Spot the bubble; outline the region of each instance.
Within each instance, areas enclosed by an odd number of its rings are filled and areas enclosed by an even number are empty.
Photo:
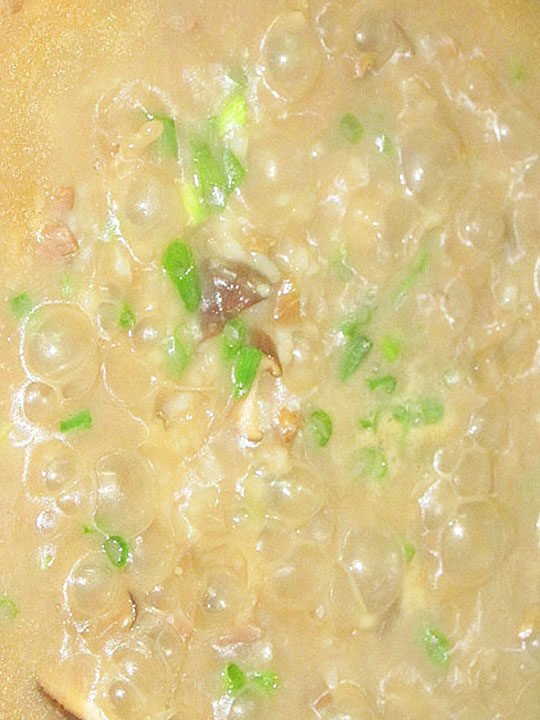
[[[424,526],[427,530],[432,531],[442,527],[456,509],[458,501],[456,490],[450,481],[446,478],[442,478],[429,485],[418,500],[420,512]]]
[[[165,517],[157,517],[143,533],[135,538],[131,546],[132,560],[129,569],[131,586],[138,591],[146,591],[157,585],[173,571],[175,563],[175,534],[171,523]]]
[[[320,697],[316,702],[314,706],[317,716],[321,720],[373,720],[375,715],[365,694],[356,686],[352,683],[346,682],[341,682],[336,687],[329,690]]]
[[[84,476],[84,462],[82,458],[60,440],[54,439],[36,446],[31,452],[26,475],[27,482],[29,489],[33,494],[58,498],[62,493],[80,483]]]
[[[509,528],[500,511],[492,500],[464,503],[455,516],[448,523],[441,538],[441,552],[444,572],[453,583],[475,586],[482,584],[494,571],[504,558],[509,544]]]
[[[142,229],[149,230],[158,224],[167,208],[168,196],[167,190],[162,181],[150,173],[141,173],[135,175],[130,181],[124,197],[123,214],[130,223]]]
[[[461,163],[458,139],[450,129],[432,124],[415,128],[406,135],[401,144],[401,158],[404,177],[410,192],[422,202],[427,203],[438,200],[453,191],[461,174]]]
[[[326,501],[326,491],[323,485],[313,476],[303,471],[297,470],[282,478],[275,479],[269,482],[267,490],[267,496],[265,505],[268,517],[281,520],[291,527],[299,528],[315,516],[322,508]]]
[[[98,462],[96,468],[97,489],[96,524],[107,533],[120,535],[129,538],[144,532],[152,521],[155,512],[153,482],[149,466],[143,458],[136,453],[124,452],[117,452],[103,456]]]
[[[41,425],[49,425],[59,418],[61,412],[61,408],[59,399],[55,389],[50,385],[39,382],[32,382],[25,386],[23,397],[23,410],[25,415],[29,422]]]
[[[67,607],[71,615],[76,622],[86,622],[100,618],[111,610],[119,598],[121,586],[119,573],[110,563],[104,553],[98,551],[89,553],[78,560],[72,568],[64,584],[64,596]]]
[[[471,418],[469,430],[471,436],[475,438],[479,445],[486,450],[500,449],[505,442],[507,435],[508,427],[507,411],[504,402],[499,398],[495,397],[486,402]]]
[[[402,547],[393,536],[381,531],[373,529],[359,530],[351,528],[345,539],[342,555],[344,562],[360,591],[366,607],[370,613],[384,614],[399,597],[401,593],[405,561]]]
[[[271,589],[277,601],[290,608],[308,612],[316,610],[325,598],[325,591],[329,589],[327,559],[325,555],[316,544],[298,542],[279,563],[271,575]]]
[[[487,453],[475,450],[465,452],[453,472],[453,480],[456,488],[461,496],[487,495],[490,491],[492,482],[490,457]]]
[[[296,11],[280,15],[273,22],[267,32],[262,47],[262,59],[264,78],[270,89],[283,99],[294,102],[305,96],[314,86],[321,70],[321,48],[316,34],[301,12]]]
[[[60,303],[43,305],[31,314],[26,325],[23,343],[23,354],[27,369],[31,374],[56,387],[68,398],[80,396],[86,392],[95,382],[98,370],[98,348],[91,323],[86,315],[78,308],[73,305]]]
[[[405,47],[405,39],[394,20],[389,15],[379,11],[366,11],[356,23],[356,28],[354,32],[354,38],[358,49],[375,56],[377,66],[384,64],[400,46]]]
[[[247,595],[247,589],[244,582],[236,575],[224,569],[214,568],[206,572],[202,581],[202,592],[200,596],[200,605],[206,617],[217,622],[228,622],[245,607]]]
[[[487,255],[491,254],[500,249],[505,229],[505,224],[502,212],[501,205],[490,191],[480,187],[471,187],[462,197],[458,205],[455,217],[456,229],[458,237],[463,246]]]

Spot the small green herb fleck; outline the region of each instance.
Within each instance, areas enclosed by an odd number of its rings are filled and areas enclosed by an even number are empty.
[[[67,273],[60,277],[59,282],[60,293],[62,297],[66,299],[70,299],[74,297],[75,291],[75,280],[73,274]]]
[[[166,355],[166,363],[171,377],[178,381],[189,365],[190,355],[185,345],[178,336],[178,332],[167,339],[165,343]]]
[[[208,218],[209,212],[203,201],[197,188],[193,182],[186,182],[181,185],[180,191],[185,211],[188,217],[188,225],[197,225],[203,222]]]
[[[430,257],[428,252],[422,250],[418,255],[409,271],[405,275],[397,287],[393,294],[393,300],[394,304],[399,304],[406,296],[426,269],[428,265]]]
[[[247,105],[246,100],[243,94],[236,92],[231,95],[226,101],[218,116],[218,124],[219,134],[224,137],[237,128],[245,124],[247,120]]]
[[[112,535],[107,537],[103,544],[103,549],[111,562],[115,567],[120,568],[125,566],[129,557],[129,547],[126,541],[120,536],[116,535]]]
[[[379,447],[364,447],[357,451],[354,460],[354,465],[355,473],[360,476],[366,478],[371,478],[377,480],[383,479],[386,475],[388,471],[388,462],[385,454]]]
[[[268,694],[272,694],[279,688],[279,678],[276,673],[269,671],[265,671],[261,672],[256,672],[251,675],[251,678],[254,684],[262,689]]]
[[[333,429],[333,423],[331,418],[327,412],[321,409],[317,409],[310,414],[309,421],[309,426],[312,438],[315,444],[319,447],[323,447],[327,445],[332,435]]]
[[[163,256],[162,262],[163,266],[169,278],[177,290],[188,311],[193,312],[198,309],[201,299],[201,293],[198,274],[193,253],[190,247],[186,243],[176,240],[169,244]]]
[[[59,427],[61,432],[64,433],[74,430],[91,429],[93,424],[91,412],[87,410],[84,410],[60,421]]]
[[[512,81],[516,84],[521,84],[526,78],[526,71],[523,62],[518,58],[515,57],[510,60],[510,70]]]
[[[229,361],[233,359],[241,348],[245,345],[247,333],[246,325],[241,317],[238,316],[228,321],[223,330],[223,353],[226,360]]]
[[[381,342],[380,349],[383,358],[389,362],[393,362],[397,359],[400,354],[401,350],[401,345],[400,341],[393,337],[388,335],[383,338]]]
[[[422,638],[425,650],[428,657],[436,666],[441,667],[445,666],[448,662],[451,649],[451,643],[445,635],[431,627],[425,626],[422,634]]]
[[[371,350],[373,345],[372,341],[365,335],[357,330],[352,330],[347,343],[343,351],[339,366],[339,376],[342,381],[346,381],[356,372]]]
[[[246,175],[246,170],[238,158],[233,152],[232,150],[226,148],[223,153],[223,163],[226,179],[226,183],[228,192],[231,192],[238,187],[245,177]]]
[[[347,113],[342,116],[339,124],[340,130],[342,135],[349,144],[357,144],[360,140],[363,134],[364,130],[363,126],[356,116],[352,113]]]
[[[133,311],[130,306],[126,303],[124,303],[121,308],[119,316],[118,321],[119,326],[125,329],[132,329],[135,325],[135,315]]]
[[[404,541],[403,544],[406,562],[409,563],[413,560],[416,554],[416,549],[414,545],[408,541]]]
[[[194,183],[199,193],[201,201],[209,211],[220,212],[225,208],[228,192],[227,179],[221,159],[216,158],[209,144],[201,140],[195,140],[192,144],[192,162],[194,177]]]
[[[176,127],[174,119],[168,116],[159,114],[146,114],[148,121],[154,120],[159,121],[162,125],[162,131],[158,139],[152,145],[153,147],[160,156],[176,159],[178,158],[178,145]]]
[[[223,677],[225,682],[226,690],[230,695],[235,695],[243,689],[246,683],[246,676],[239,666],[234,663],[230,663],[223,672]]]
[[[233,361],[231,374],[233,387],[233,393],[236,398],[241,398],[248,394],[255,378],[258,370],[262,355],[261,351],[251,345],[247,345],[240,348],[236,354]]]
[[[383,411],[379,410],[372,413],[368,416],[361,418],[358,422],[359,428],[363,430],[372,430],[373,432],[377,432],[380,418],[382,412]]]
[[[383,376],[367,379],[367,385],[371,391],[375,391],[379,390],[384,393],[389,395],[393,394],[396,388],[397,384],[397,380],[395,376],[389,375]]]
[[[32,310],[35,304],[26,291],[11,298],[9,302],[10,310],[15,317],[20,320],[24,319]]]
[[[420,407],[423,423],[427,425],[435,424],[442,421],[444,417],[444,407],[438,399],[431,397],[426,397],[421,399],[420,403]]]
[[[338,279],[342,282],[347,283],[353,278],[353,272],[350,266],[348,259],[347,251],[345,247],[341,247],[330,259],[330,266]]]
[[[5,595],[0,598],[0,623],[5,623],[14,620],[17,616],[19,611],[14,601],[9,597],[9,596]]]

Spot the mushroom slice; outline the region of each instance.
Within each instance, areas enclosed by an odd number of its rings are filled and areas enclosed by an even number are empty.
[[[250,337],[251,344],[262,352],[264,356],[261,363],[261,370],[267,370],[271,373],[273,377],[280,377],[282,374],[282,367],[275,344],[271,337],[266,333],[259,329],[255,328],[251,330]]]
[[[220,332],[226,322],[248,308],[268,298],[271,292],[271,284],[266,277],[245,263],[237,262],[225,262],[214,258],[207,263],[202,274],[203,286],[203,292],[201,308],[202,318],[202,326],[205,337],[210,337]]]
[[[42,678],[38,678],[37,681],[39,691],[49,702],[66,720],[108,720],[97,707],[91,699],[74,690],[63,687],[60,679],[54,684],[49,681],[45,683]]]

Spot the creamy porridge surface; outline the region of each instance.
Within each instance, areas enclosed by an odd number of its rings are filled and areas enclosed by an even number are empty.
[[[0,268],[0,720],[528,720],[540,718],[540,4],[537,0],[221,0],[0,0],[0,225],[3,253]]]

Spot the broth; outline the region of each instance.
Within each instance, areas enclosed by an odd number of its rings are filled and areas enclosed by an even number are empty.
[[[0,67],[3,119],[0,129],[1,324],[0,449],[0,720],[163,720],[432,720],[537,720],[540,704],[540,397],[538,393],[540,311],[540,7],[536,1],[259,0],[64,1],[0,0]]]

